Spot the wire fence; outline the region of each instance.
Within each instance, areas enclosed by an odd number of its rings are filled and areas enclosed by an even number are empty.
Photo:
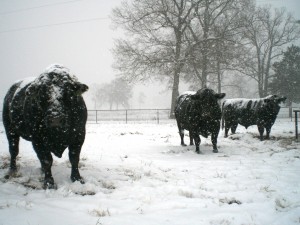
[[[102,121],[114,121],[127,123],[138,122],[153,122],[159,124],[159,123],[163,123],[170,120],[169,115],[170,117],[170,109],[125,109],[123,110],[88,110],[88,122],[93,122],[98,123]]]
[[[170,117],[170,109],[123,109],[119,110],[88,110],[88,123],[112,122],[127,123],[156,123],[158,124],[163,123],[167,123],[173,121]],[[295,114],[292,112],[295,110],[299,110],[299,108],[292,108],[291,110],[287,107],[281,107],[280,111],[278,114],[277,118],[294,118]],[[2,123],[2,111],[0,111],[1,115],[0,120]],[[299,116],[298,119],[299,121]]]

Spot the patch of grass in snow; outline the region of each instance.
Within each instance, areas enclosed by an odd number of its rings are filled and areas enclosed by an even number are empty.
[[[96,194],[96,192],[88,190],[84,191],[80,191],[76,192],[78,191],[74,192],[76,195],[87,196],[92,196]]]
[[[289,208],[298,207],[298,205],[293,205],[289,200],[285,198],[280,196],[281,197],[276,198],[275,201],[275,209],[278,211],[285,211],[289,209]]]
[[[10,204],[8,203],[4,203],[6,204],[0,205],[0,210],[5,209],[10,207]]]
[[[223,179],[227,178],[227,175],[225,173],[221,173],[217,171],[216,170],[216,175],[215,173],[214,178],[225,178]]]
[[[94,209],[90,211],[89,210],[89,214],[93,215],[91,216],[102,217],[111,216],[109,209],[104,210],[102,209]]]
[[[107,189],[112,190],[116,189],[115,185],[111,182],[103,181],[102,179],[101,183],[103,188]]]
[[[4,155],[0,156],[1,163],[0,168],[1,169],[5,169],[9,168],[10,162],[10,156],[8,155]],[[20,156],[17,156],[17,161],[20,160]],[[18,165],[17,165],[18,167],[20,166]]]
[[[277,192],[274,190],[270,189],[270,188],[269,184],[268,186],[264,186],[260,188],[260,191],[263,192],[268,192],[266,193],[273,192]]]
[[[231,225],[232,223],[232,222],[226,219],[222,219],[218,220],[214,220],[210,221],[210,225]]]
[[[1,162],[0,169],[7,169],[9,167],[10,163],[10,157],[8,156],[1,156]]]
[[[124,175],[130,177],[133,181],[137,181],[141,179],[142,177],[142,175],[137,173],[135,170],[127,169],[124,170]]]
[[[242,204],[242,202],[238,200],[237,200],[234,198],[229,198],[231,199],[225,198],[224,199],[220,199],[219,202],[221,203],[228,204],[232,205],[230,204],[238,204],[238,205]]]
[[[178,189],[178,194],[181,196],[183,196],[187,198],[194,198],[194,194],[190,191],[186,191],[181,189],[179,191]]]

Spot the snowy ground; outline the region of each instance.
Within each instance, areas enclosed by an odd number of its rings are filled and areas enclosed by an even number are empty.
[[[202,154],[196,155],[194,146],[179,147],[180,140],[175,123],[163,124],[118,124],[114,123],[96,124],[88,124],[86,140],[81,155],[80,171],[87,184],[74,183],[70,182],[70,167],[67,150],[61,159],[54,157],[53,174],[58,190],[41,190],[42,178],[39,168],[40,164],[29,142],[21,141],[18,163],[20,167],[19,176],[8,181],[3,178],[8,170],[9,156],[7,142],[2,123],[0,129],[0,225],[50,225],[54,224],[107,225],[197,225],[285,225],[300,224],[300,143],[294,143],[294,124],[286,119],[276,121],[271,133],[271,140],[259,141],[256,126],[250,127],[247,131],[239,126],[236,134],[225,139],[221,130],[218,141],[219,153],[213,154],[210,139],[202,138],[201,148]]]

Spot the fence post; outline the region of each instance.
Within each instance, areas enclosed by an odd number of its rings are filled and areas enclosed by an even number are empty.
[[[96,125],[98,122],[98,118],[97,114],[98,110],[94,110],[96,111]]]
[[[298,114],[296,113],[300,112],[300,110],[294,110],[295,116],[295,136],[297,142],[298,140]]]
[[[126,112],[126,125],[127,123],[127,119],[128,121],[127,115],[128,117],[127,112],[127,110],[125,110]]]
[[[159,125],[159,110],[157,108],[157,122]]]

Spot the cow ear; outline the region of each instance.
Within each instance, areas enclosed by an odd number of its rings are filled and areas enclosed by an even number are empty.
[[[224,98],[226,94],[224,93],[217,93],[219,94],[215,94],[215,97],[218,99],[223,99]]]
[[[191,100],[199,100],[200,98],[200,96],[196,94],[192,94],[194,95],[191,95]]]
[[[83,94],[85,92],[89,89],[88,86],[79,82],[76,82],[75,87],[76,94],[79,95]]]
[[[282,97],[278,99],[278,103],[282,103],[280,102],[284,103],[287,98],[286,97]]]

